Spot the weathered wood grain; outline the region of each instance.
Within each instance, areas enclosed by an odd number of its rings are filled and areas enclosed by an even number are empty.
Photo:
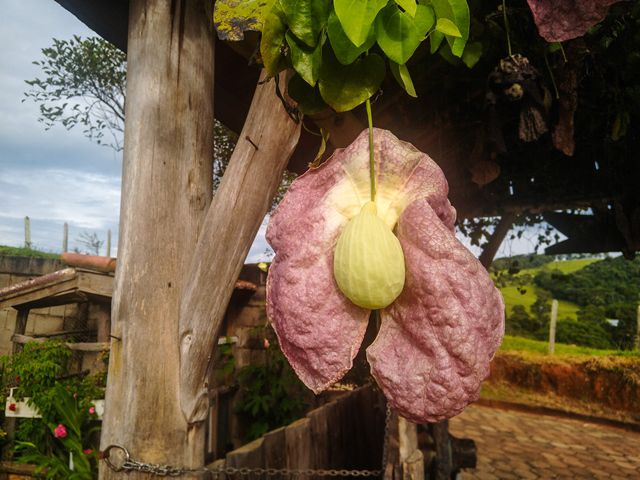
[[[213,34],[210,16],[212,2],[205,0],[178,0],[170,2],[147,0],[130,0],[129,23],[126,119],[118,260],[112,309],[112,345],[101,443],[103,449],[110,444],[119,444],[128,449],[133,457],[145,462],[187,466],[202,466],[204,461],[204,427],[188,425],[181,412],[179,402],[179,356],[178,333],[179,306],[185,283],[185,267],[189,264],[212,194],[213,120]],[[111,472],[102,462],[100,478],[136,480],[152,478],[150,474],[138,472]]]
[[[90,352],[97,352],[108,351],[110,347],[109,342],[65,342],[64,345],[71,350],[75,351]],[[12,342],[16,345],[22,346],[27,343],[44,343],[47,339],[18,334],[14,334],[12,337]]]
[[[202,422],[206,417],[208,403],[206,379],[209,362],[234,285],[255,236],[280,182],[284,170],[299,138],[300,126],[292,121],[275,92],[274,83],[270,81],[257,86],[248,116],[219,188],[208,212],[190,266],[180,311],[180,385],[181,407],[188,424]]]

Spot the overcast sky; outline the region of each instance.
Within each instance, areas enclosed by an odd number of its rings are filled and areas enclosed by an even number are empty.
[[[52,0],[0,0],[3,13],[3,25],[0,31],[0,245],[22,246],[24,242],[24,216],[30,216],[32,244],[35,248],[56,252],[62,251],[63,223],[69,223],[69,248],[85,248],[77,241],[82,232],[95,233],[104,240],[108,230],[112,230],[112,255],[116,254],[121,176],[121,155],[110,148],[96,145],[83,136],[80,128],[68,131],[59,125],[46,132],[38,120],[38,106],[30,101],[22,102],[27,85],[23,82],[41,75],[39,68],[31,63],[41,58],[41,49],[50,46],[53,38],[68,39],[73,35],[88,36],[94,34],[71,14]],[[268,248],[264,240],[265,225],[263,224],[247,260],[253,262],[265,259],[264,253]],[[530,252],[534,243],[525,239],[517,242],[505,242],[498,255]]]

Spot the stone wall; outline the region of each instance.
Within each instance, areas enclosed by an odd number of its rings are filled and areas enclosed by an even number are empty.
[[[1,288],[62,269],[66,266],[59,260],[55,259],[28,257],[4,256],[0,255],[0,288]],[[68,305],[63,306],[31,310],[26,328],[26,334],[31,335],[35,333],[45,333],[63,330],[65,323],[77,317],[78,313],[78,305]],[[0,355],[10,354],[12,350],[11,338],[15,329],[16,311],[12,308],[0,309]]]

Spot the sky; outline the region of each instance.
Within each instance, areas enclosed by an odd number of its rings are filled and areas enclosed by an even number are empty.
[[[47,131],[38,120],[38,106],[29,100],[22,102],[27,80],[42,76],[38,67],[31,62],[42,58],[41,49],[50,46],[53,38],[68,39],[74,35],[89,36],[94,34],[71,14],[52,0],[0,0],[3,16],[3,26],[0,30],[0,245],[24,246],[24,217],[30,217],[32,246],[45,251],[58,252],[62,250],[63,226],[65,222],[69,224],[69,249],[86,250],[78,238],[83,234],[95,234],[104,241],[110,229],[112,233],[112,256],[117,254],[121,175],[121,154],[108,147],[96,145],[84,136],[80,128],[68,131],[61,126],[55,126]],[[247,258],[247,263],[270,259],[268,246],[264,240],[265,220]],[[513,242],[507,241],[501,248],[499,256],[533,251],[533,242],[525,239]],[[104,246],[100,254],[106,254]]]

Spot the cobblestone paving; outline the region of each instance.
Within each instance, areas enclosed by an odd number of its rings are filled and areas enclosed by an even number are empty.
[[[470,406],[460,415],[450,421],[450,431],[455,437],[472,438],[476,442],[478,457],[477,469],[465,471],[461,476],[462,480],[475,479],[490,480],[501,479],[640,479],[640,433],[626,431],[617,428],[570,419],[476,406]]]

